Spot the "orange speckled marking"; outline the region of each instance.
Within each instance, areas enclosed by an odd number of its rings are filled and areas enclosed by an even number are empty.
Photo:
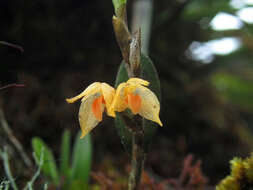
[[[128,103],[131,110],[133,114],[136,114],[140,111],[141,107],[141,101],[142,101],[140,96],[138,94],[134,95],[135,94],[132,93],[128,94]]]
[[[93,101],[92,106],[92,111],[94,115],[97,120],[102,121],[102,104],[104,101],[102,96],[101,96],[97,98]]]

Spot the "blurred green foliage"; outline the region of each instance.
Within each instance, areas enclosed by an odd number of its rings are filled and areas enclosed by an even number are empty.
[[[215,73],[212,77],[212,82],[225,99],[231,103],[241,107],[242,108],[248,111],[252,112],[253,110],[253,85],[252,81],[246,80],[239,76],[227,73],[221,72],[219,73]]]
[[[80,139],[80,133],[76,136],[75,141],[73,147],[73,152],[70,152],[71,142],[70,134],[68,130],[65,130],[62,136],[61,152],[60,159],[61,159],[59,169],[58,168],[51,149],[44,143],[42,139],[35,137],[32,140],[32,145],[37,159],[39,158],[41,153],[42,149],[44,149],[44,162],[42,168],[42,172],[50,181],[52,186],[55,188],[60,185],[63,190],[79,190],[88,189],[89,187],[88,183],[90,175],[91,162],[91,158],[92,150],[90,137],[88,134],[84,139]]]

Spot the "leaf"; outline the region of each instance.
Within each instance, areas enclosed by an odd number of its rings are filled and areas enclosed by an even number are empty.
[[[58,173],[57,168],[54,157],[51,150],[43,141],[43,140],[37,137],[34,137],[32,140],[32,145],[34,153],[35,151],[36,160],[39,160],[40,158],[42,149],[44,149],[44,160],[42,168],[42,172],[43,172],[45,176],[50,177],[52,181],[54,184],[58,184],[59,182],[59,177]]]
[[[160,83],[158,75],[155,67],[152,62],[150,58],[143,54],[141,56],[141,78],[142,78],[150,82],[150,85],[147,87],[150,89],[155,93],[159,100],[160,102],[161,100],[160,87]],[[126,150],[130,155],[131,153],[132,135],[131,133],[125,125],[124,121],[121,116],[117,113],[116,114],[115,123],[116,129],[123,145]],[[155,123],[151,121],[147,120],[143,118],[142,124],[144,127],[144,146],[145,152],[147,152],[148,146],[157,128]],[[128,75],[126,69],[124,65],[126,63],[122,62],[120,66],[118,71],[116,80],[115,85],[116,88],[119,84],[128,80]]]
[[[67,130],[65,130],[62,136],[61,147],[61,152],[60,156],[61,160],[60,165],[60,173],[65,176],[68,176],[70,171],[69,161],[70,157],[70,139],[71,141],[70,132]]]
[[[80,180],[84,182],[86,184],[88,183],[90,172],[91,166],[92,148],[90,136],[89,134],[87,135],[82,139],[80,139],[80,137],[81,133],[78,133],[75,140],[73,152],[71,173],[72,180]]]
[[[86,182],[85,184],[82,180],[73,180],[68,189],[69,190],[89,190],[89,186]]]

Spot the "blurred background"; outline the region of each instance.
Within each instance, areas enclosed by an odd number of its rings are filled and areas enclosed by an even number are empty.
[[[202,171],[209,180],[209,185],[215,185],[229,173],[229,160],[236,156],[246,157],[252,151],[253,141],[253,0],[183,0],[177,1],[157,0],[152,3],[152,11],[149,47],[149,55],[156,67],[160,77],[162,94],[161,111],[160,117],[165,127],[158,129],[150,147],[146,161],[145,170],[160,179],[178,176],[180,172],[184,158],[191,153],[198,159],[202,161]],[[111,1],[87,0],[63,0],[59,1],[43,0],[24,1],[16,0],[0,0],[0,40],[21,45],[24,49],[23,53],[16,49],[0,44],[0,85],[4,86],[11,83],[25,84],[25,88],[8,88],[0,91],[0,106],[10,127],[25,149],[26,153],[31,157],[32,153],[31,139],[36,136],[41,137],[52,149],[58,163],[62,161],[59,155],[61,133],[66,129],[70,129],[72,137],[80,130],[77,116],[80,103],[69,105],[65,102],[65,98],[75,96],[94,81],[105,81],[113,86],[118,68],[122,58],[114,33],[112,25],[113,6]],[[111,167],[118,171],[123,171],[129,163],[129,157],[125,152],[115,129],[113,119],[104,116],[104,121],[91,132],[93,150],[92,171],[102,171],[109,162]],[[14,151],[11,157],[18,184],[30,174],[24,174],[19,156]],[[11,143],[4,130],[0,127],[0,146]],[[130,27],[134,0],[128,0],[128,18]],[[0,175],[3,179],[5,175],[1,168]]]

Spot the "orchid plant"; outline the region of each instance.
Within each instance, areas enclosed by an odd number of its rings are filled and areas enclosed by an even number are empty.
[[[128,29],[126,11],[127,0],[113,0],[115,10],[115,14],[112,19],[116,38],[122,54],[123,60],[119,68],[116,80],[115,88],[104,82],[95,82],[88,86],[85,90],[75,97],[65,99],[69,103],[73,103],[80,99],[81,99],[81,103],[79,111],[79,121],[82,133],[81,138],[85,137],[86,135],[102,121],[103,113],[104,111],[109,116],[115,118],[115,125],[122,142],[125,147],[127,152],[132,156],[131,167],[131,172],[129,176],[128,190],[138,190],[147,149],[147,145],[150,141],[154,133],[155,123],[161,126],[163,126],[159,117],[160,107],[160,82],[155,67],[150,59],[141,52],[141,29],[138,30],[131,34]]]

